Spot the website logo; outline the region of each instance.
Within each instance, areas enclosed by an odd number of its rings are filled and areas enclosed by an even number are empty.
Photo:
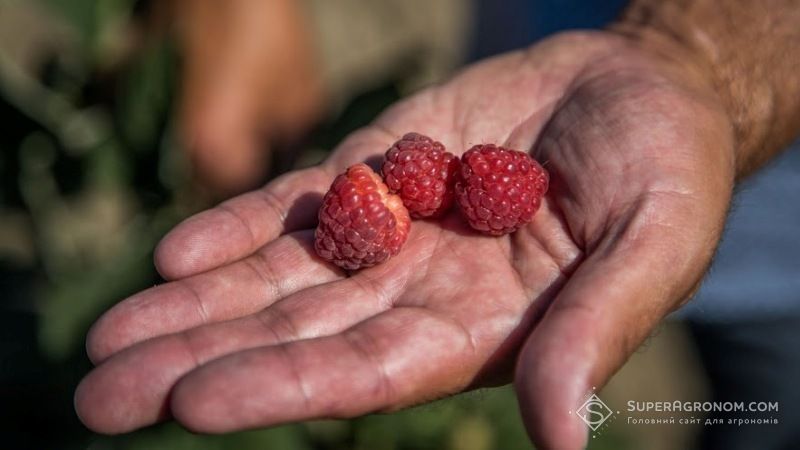
[[[613,415],[613,411],[595,394],[593,394],[577,409],[576,413],[581,420],[594,431],[595,431]]]

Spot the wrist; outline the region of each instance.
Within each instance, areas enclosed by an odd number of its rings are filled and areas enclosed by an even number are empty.
[[[628,20],[622,20],[609,25],[609,31],[622,37],[631,46],[648,61],[647,67],[679,89],[689,98],[701,105],[706,110],[713,113],[715,120],[706,126],[711,126],[733,139],[725,139],[726,144],[719,142],[715,145],[702,147],[707,163],[715,167],[728,167],[726,178],[733,179],[740,176],[741,143],[738,139],[737,124],[728,107],[729,97],[724,87],[720,85],[711,61],[685,40],[677,38],[675,33],[665,31],[657,27]]]
[[[650,49],[674,55],[673,59],[680,59],[706,79],[724,110],[733,128],[737,178],[744,177],[756,169],[791,142],[800,130],[800,83],[795,79],[800,66],[790,43],[800,38],[800,30],[796,25],[800,13],[785,0],[770,0],[764,4],[699,0],[684,2],[665,0],[633,0],[631,5],[611,29]]]

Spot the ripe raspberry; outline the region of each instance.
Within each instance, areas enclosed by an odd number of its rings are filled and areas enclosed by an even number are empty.
[[[388,189],[381,179],[371,168],[364,164],[357,164],[348,168],[346,172],[337,176],[324,199],[318,215],[319,223],[315,235],[315,249],[319,256],[345,269],[352,270],[376,265],[397,254],[407,239],[410,227],[410,219],[407,211],[399,197],[389,193]]]
[[[408,133],[393,145],[386,153],[382,169],[383,176],[391,192],[398,194],[413,218],[437,217],[447,211],[453,203],[453,188],[457,175],[459,161],[453,154],[446,152],[444,146],[428,137],[417,133]]]
[[[470,225],[483,233],[497,236],[513,232],[526,223],[530,222],[541,204],[541,200],[548,188],[549,177],[546,171],[526,153],[492,145],[476,145],[461,156],[461,179],[456,185],[456,199]]]

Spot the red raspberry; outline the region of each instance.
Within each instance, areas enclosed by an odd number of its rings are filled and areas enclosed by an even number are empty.
[[[497,236],[513,232],[531,220],[540,206],[542,198],[547,190],[549,178],[546,171],[526,153],[492,145],[476,145],[461,156],[461,179],[456,186],[456,199],[470,225],[483,233]]]
[[[383,176],[391,192],[398,194],[413,218],[437,217],[447,211],[453,203],[453,188],[457,175],[459,161],[454,155],[446,151],[442,144],[426,136],[415,133],[409,133],[396,142],[386,153],[382,169]]]
[[[371,168],[364,164],[357,164],[348,168],[346,172],[337,176],[324,198],[318,215],[319,223],[315,235],[315,249],[319,256],[345,269],[352,270],[376,265],[397,254],[407,239],[410,227],[410,219],[407,210],[398,196],[389,193],[388,189],[381,179]]]

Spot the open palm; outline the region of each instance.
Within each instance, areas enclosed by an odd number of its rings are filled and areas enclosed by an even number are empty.
[[[102,432],[125,432],[171,416],[194,431],[221,432],[320,417],[350,417],[370,412],[391,410],[480,386],[508,382],[514,376],[527,424],[538,444],[561,448],[580,446],[584,438],[579,423],[568,416],[589,387],[604,383],[656,324],[690,294],[712,256],[729,200],[733,173],[730,131],[712,96],[691,68],[654,55],[621,37],[607,33],[572,33],[553,38],[523,52],[511,53],[471,67],[446,84],[426,90],[386,111],[373,125],[354,134],[321,166],[285,175],[266,186],[187,220],[166,237],[157,250],[157,267],[170,282],[140,293],[116,305],[93,327],[86,346],[97,368],[84,379],[75,396],[78,413],[89,427]],[[439,222],[415,221],[403,251],[387,263],[348,275],[314,256],[312,245],[316,208],[334,176],[356,161],[374,162],[398,137],[411,130],[432,136],[458,155],[477,143],[495,143],[533,152],[551,173],[551,190],[532,223],[511,235],[493,239],[473,232],[455,211]]]

